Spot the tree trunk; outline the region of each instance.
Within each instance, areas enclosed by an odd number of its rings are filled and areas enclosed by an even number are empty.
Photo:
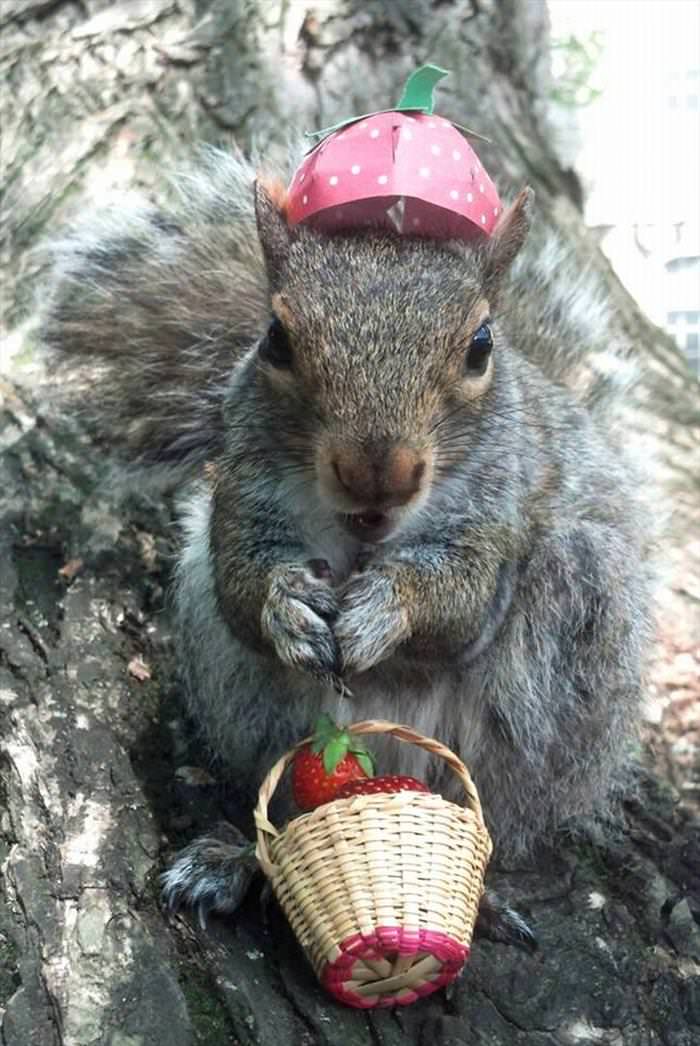
[[[537,956],[481,941],[456,988],[401,1011],[366,1014],[339,1007],[318,988],[276,908],[266,923],[254,894],[236,920],[212,919],[206,933],[187,918],[164,916],[158,904],[158,876],[164,857],[225,809],[226,796],[205,771],[195,769],[177,694],[164,600],[174,543],[171,504],[113,492],[107,464],[80,426],[28,388],[42,369],[32,341],[32,304],[41,287],[42,257],[32,249],[74,210],[99,203],[108,188],[138,186],[158,195],[171,168],[185,162],[199,139],[280,149],[291,124],[310,130],[387,104],[414,66],[430,59],[453,71],[440,92],[439,111],[491,137],[478,151],[500,187],[535,186],[541,219],[562,230],[579,258],[603,274],[621,327],[643,364],[644,376],[629,422],[658,453],[660,478],[676,499],[675,535],[698,518],[699,403],[696,386],[674,344],[642,315],[620,285],[580,220],[581,191],[576,175],[559,163],[548,118],[548,46],[546,6],[534,0],[347,2],[327,0],[313,10],[293,0],[277,4],[251,0],[4,0],[0,12],[5,90],[2,99],[5,242],[0,256],[10,347],[18,347],[11,380],[0,385],[0,675],[3,895],[0,917],[2,1046],[219,1046],[465,1044],[544,1046],[572,1043],[690,1046],[700,1034],[700,830],[690,811],[651,776],[628,808],[626,830],[614,841],[567,842],[543,865],[501,875],[502,892],[531,917],[542,942]]]

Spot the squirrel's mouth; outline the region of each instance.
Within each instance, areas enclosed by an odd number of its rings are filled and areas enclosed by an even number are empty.
[[[395,527],[395,521],[386,513],[368,510],[360,513],[342,514],[340,518],[346,529],[355,537],[364,542],[375,543],[381,541]]]

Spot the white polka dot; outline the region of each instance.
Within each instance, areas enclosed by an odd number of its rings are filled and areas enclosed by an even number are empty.
[[[303,183],[305,176],[305,172],[302,172],[300,175],[299,180],[299,184]]]
[[[351,168],[351,174],[356,175],[360,173],[361,169],[360,165],[356,164],[354,164]]]
[[[451,199],[456,200],[457,200],[459,195],[457,190],[454,190],[454,189],[450,191],[450,195]]]
[[[329,183],[332,187],[338,184],[338,177],[334,175],[329,178]]]
[[[413,134],[412,130],[408,127],[403,127],[401,133],[402,138],[408,141],[413,140]]]
[[[480,193],[483,194],[484,192],[484,187],[483,183],[480,183],[479,188]]]
[[[437,126],[435,122],[436,121],[431,120],[427,122],[427,126],[432,129],[433,129]]]
[[[420,218],[416,217],[415,216],[412,220],[412,224],[415,228],[416,227],[420,225]]]
[[[453,150],[452,154],[453,160],[457,161],[461,159],[461,152],[457,150]]]
[[[370,137],[374,139],[378,138],[380,133],[378,129],[375,128],[370,131]]]
[[[467,202],[471,203],[473,200],[473,194],[469,192],[466,196]]]
[[[308,202],[308,197],[309,196],[305,195],[302,197],[302,201],[303,205],[306,205]]]
[[[431,153],[436,156],[439,156],[441,152],[440,146],[436,145],[432,145],[431,148]]]
[[[421,177],[428,178],[430,175],[430,168],[424,166],[419,169],[419,173]]]
[[[388,181],[388,176],[385,174],[378,176],[377,180],[380,185],[385,185]]]
[[[494,208],[493,211],[494,216],[497,216],[498,214],[498,208]]]
[[[486,215],[482,215],[481,218],[481,222],[482,224],[486,224]]]

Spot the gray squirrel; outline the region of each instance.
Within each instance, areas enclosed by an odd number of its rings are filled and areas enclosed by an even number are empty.
[[[285,221],[283,185],[239,154],[208,150],[163,209],[138,200],[92,216],[57,245],[54,277],[43,321],[43,338],[71,370],[71,389],[88,373],[88,403],[97,425],[133,466],[188,485],[175,597],[180,665],[189,710],[218,767],[252,798],[271,762],[308,732],[321,710],[341,720],[383,718],[408,724],[454,748],[473,773],[499,857],[519,858],[574,817],[606,816],[624,786],[638,718],[645,650],[650,635],[649,526],[636,472],[620,448],[616,417],[626,389],[626,365],[594,279],[578,272],[560,244],[531,226],[532,195],[525,189],[505,211],[488,243],[438,242],[376,230],[327,235]],[[169,898],[225,910],[234,906],[230,888],[233,847],[212,837],[192,843],[165,879]],[[376,746],[381,772],[418,775],[449,798],[460,798],[448,774],[410,745]],[[353,698],[339,697],[338,679],[348,686]]]

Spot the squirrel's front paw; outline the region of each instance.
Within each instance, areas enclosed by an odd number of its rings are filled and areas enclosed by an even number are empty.
[[[273,644],[280,659],[291,667],[304,670],[320,676],[336,675],[339,668],[338,646],[331,626],[338,612],[336,593],[327,580],[326,572],[319,567],[319,561],[310,561],[308,565],[278,567],[273,573],[267,598],[263,607],[261,621],[263,633]]]
[[[362,672],[388,657],[409,634],[407,615],[397,596],[394,581],[390,574],[378,569],[369,569],[365,572],[351,577],[340,592],[340,610],[335,626],[335,634],[340,648],[342,671],[349,674]]]

